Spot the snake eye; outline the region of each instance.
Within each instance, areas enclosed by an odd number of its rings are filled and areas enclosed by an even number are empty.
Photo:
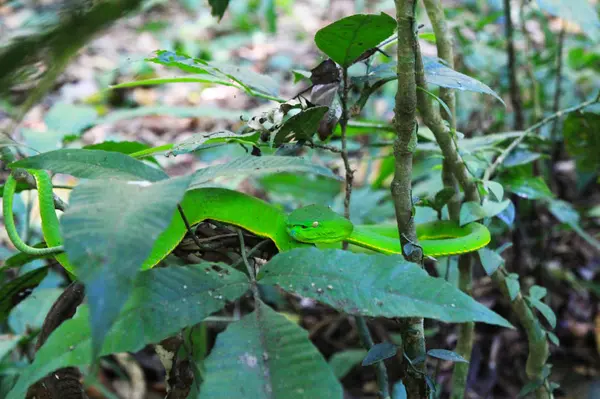
[[[314,221],[312,224],[312,227],[315,228],[319,226],[319,222],[318,221]]]

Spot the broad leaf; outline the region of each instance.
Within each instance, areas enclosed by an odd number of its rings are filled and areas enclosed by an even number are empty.
[[[21,168],[44,169],[57,173],[69,174],[79,178],[96,179],[109,178],[123,180],[138,180],[157,181],[169,178],[164,172],[148,165],[143,162],[121,153],[98,150],[74,149],[61,149],[22,159],[9,165],[13,168]]]
[[[384,40],[392,35],[396,27],[396,21],[384,12],[379,15],[372,15],[358,14],[343,18],[319,30],[315,36],[315,42],[319,49],[334,61],[343,67],[348,67],[354,63],[365,51],[375,47]]]
[[[29,295],[34,288],[45,278],[48,272],[48,267],[42,267],[26,273],[14,279],[0,287],[0,322],[2,322],[6,319],[12,308],[18,304]]]
[[[506,189],[523,198],[532,199],[549,199],[555,197],[545,182],[542,177],[526,176],[511,176],[501,179]]]
[[[140,273],[137,278],[130,298],[106,338],[100,355],[124,352],[137,352],[148,344],[155,343],[178,332],[182,328],[197,324],[212,313],[222,308],[226,301],[232,301],[238,298],[249,289],[248,278],[242,273],[225,265],[204,264],[181,267],[151,269]],[[27,387],[54,370],[66,366],[83,367],[92,363],[91,350],[91,335],[88,306],[82,304],[73,318],[62,323],[37,353],[34,362],[23,371],[17,384],[13,389],[7,399],[22,399]]]
[[[496,216],[507,208],[511,202],[509,199],[500,202],[492,201],[485,198],[482,204],[482,207],[485,213],[485,216],[489,218]]]
[[[447,322],[457,322],[476,321],[510,327],[507,321],[442,279],[431,277],[417,265],[406,261],[402,256],[372,255],[359,254],[338,250],[328,250],[322,251],[315,248],[303,248],[281,253],[276,256],[262,268],[259,274],[259,284],[279,285],[284,290],[317,300],[349,314],[377,317],[421,317],[437,319]]]
[[[148,183],[112,181],[108,185],[106,181],[90,181],[77,186],[72,192],[70,205],[61,219],[61,229],[63,234],[65,251],[76,275],[85,283],[91,314],[94,355],[98,354],[104,338],[130,294],[134,278],[146,258],[150,255],[154,242],[171,221],[177,204],[183,196],[189,184],[190,176],[172,179],[152,184]]]
[[[193,178],[189,189],[193,189],[201,187],[217,177],[232,177],[242,175],[254,175],[278,173],[282,172],[313,173],[338,180],[342,180],[329,169],[323,166],[315,164],[301,157],[267,156],[258,157],[247,156],[234,159],[228,163],[211,166],[198,170],[193,174]]]
[[[280,398],[290,399],[343,398],[342,388],[327,363],[308,338],[308,333],[261,302],[257,302],[256,310],[235,323],[230,324],[224,332],[218,335],[214,348],[204,363],[205,377],[198,399],[227,399],[240,397],[273,399]]]
[[[206,106],[198,107],[170,106],[162,105],[156,106],[149,106],[130,109],[121,109],[113,111],[98,119],[96,124],[102,124],[113,123],[124,120],[153,115],[163,115],[180,118],[211,117],[211,119],[220,119],[230,121],[239,121],[241,117],[246,117],[249,115],[248,111],[242,110],[236,111],[222,108]]]
[[[174,146],[171,151],[167,153],[167,157],[172,154],[177,155],[189,153],[201,149],[208,144],[219,143],[238,142],[250,145],[254,144],[257,140],[258,134],[254,132],[243,134],[239,134],[226,130],[222,130],[222,131],[199,133],[193,135],[184,141]]]
[[[361,361],[366,357],[367,351],[363,349],[351,349],[340,352],[337,352],[331,356],[329,360],[329,364],[336,378],[341,379],[345,377],[352,368],[361,363]]]
[[[504,189],[503,185],[497,182],[493,181],[485,181],[484,184],[487,190],[492,193],[496,200],[498,201],[502,201],[504,196]]]
[[[520,291],[520,287],[519,278],[518,274],[514,273],[510,273],[506,278],[505,280],[508,292],[509,292],[510,299],[513,300],[516,298]]]
[[[396,355],[398,349],[396,345],[390,342],[384,342],[373,345],[369,350],[366,356],[362,362],[362,366],[368,366],[392,357]]]
[[[432,349],[426,352],[428,356],[444,360],[455,362],[461,362],[468,363],[468,361],[458,354],[452,351],[441,349]]]
[[[535,152],[530,151],[526,149],[519,149],[510,153],[508,157],[504,161],[501,165],[505,168],[508,168],[526,164],[528,164],[540,158],[542,154]]]
[[[595,41],[600,40],[600,22],[597,10],[591,5],[589,0],[537,0],[541,9],[555,16],[577,24],[587,36]]]
[[[8,323],[13,333],[25,335],[32,331],[36,331],[40,329],[50,309],[62,293],[63,289],[51,288],[44,288],[38,287],[24,300],[17,305],[11,312],[8,318]]]

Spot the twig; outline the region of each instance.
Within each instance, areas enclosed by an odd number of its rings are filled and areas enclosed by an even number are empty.
[[[346,66],[342,70],[343,85],[342,94],[340,100],[342,108],[342,114],[340,119],[341,135],[341,145],[342,149],[341,154],[345,169],[345,183],[344,216],[349,220],[350,214],[350,202],[352,191],[354,172],[351,168],[348,157],[346,130],[349,117],[348,116],[348,72]],[[344,249],[347,249],[348,245],[345,241],[344,244]]]
[[[483,180],[489,180],[496,170],[505,160],[508,156],[528,135],[545,125],[564,115],[572,112],[576,112],[600,101],[600,93],[599,91],[595,98],[583,102],[578,105],[563,109],[545,118],[527,129],[507,147],[502,152],[489,168],[487,168],[484,174]]]
[[[387,373],[384,362],[382,361],[376,363],[376,373],[379,387],[380,391],[380,397],[384,399],[390,399],[389,385]],[[364,347],[369,351],[374,344],[366,321],[364,317],[357,316],[355,319],[359,336],[362,343]]]
[[[251,287],[255,303],[257,311],[259,307],[260,295],[256,281],[256,274],[255,270],[248,261],[243,234],[241,230],[238,230],[238,238],[239,236],[241,254],[243,261],[246,266],[251,282]]]
[[[341,154],[344,152],[340,149],[330,145],[318,144],[310,142],[306,142],[305,146],[306,145],[311,148],[316,148],[325,150],[330,151],[334,153],[338,153]]]
[[[191,235],[192,239],[196,245],[200,248],[204,248],[203,244],[192,230],[190,225],[180,204],[176,204],[180,215],[185,225],[187,232]]]

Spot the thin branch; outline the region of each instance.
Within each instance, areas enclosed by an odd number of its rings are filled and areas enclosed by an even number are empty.
[[[343,150],[333,146],[329,145],[312,143],[313,142],[306,142],[306,144],[305,145],[311,148],[314,148],[326,150],[335,153],[342,154]]]
[[[599,91],[595,98],[583,102],[578,105],[566,108],[555,113],[545,118],[527,129],[507,147],[502,152],[489,168],[487,168],[484,174],[483,180],[489,180],[498,168],[505,160],[512,151],[530,134],[543,126],[563,116],[572,112],[576,112],[593,104],[600,102],[600,93]]]

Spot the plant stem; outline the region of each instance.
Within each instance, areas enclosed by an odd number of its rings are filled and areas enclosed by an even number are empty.
[[[394,141],[393,150],[395,159],[394,176],[391,185],[391,193],[394,204],[397,223],[402,248],[409,240],[418,244],[413,215],[412,190],[412,170],[413,154],[417,145],[416,122],[417,88],[415,76],[415,63],[417,42],[415,28],[415,14],[416,2],[412,0],[395,0],[398,37],[397,60],[397,91],[395,100],[394,123],[396,134]],[[425,355],[425,344],[423,322],[422,318],[413,317],[401,319],[401,331],[405,355],[412,359]],[[426,398],[428,394],[428,388],[422,374],[407,371],[404,381],[409,398]],[[407,260],[423,265],[423,252],[418,247],[409,253],[402,252]],[[424,371],[425,365],[423,361],[418,367],[420,371]]]
[[[384,399],[390,399],[389,385],[387,373],[385,363],[382,361],[376,363],[376,371],[378,383],[380,391],[380,397]],[[368,328],[368,326],[364,317],[355,317],[355,319],[359,336],[364,347],[369,351],[374,344],[374,343]]]
[[[560,100],[562,93],[562,79],[563,53],[565,34],[565,29],[564,24],[562,24],[558,39],[557,47],[556,62],[555,88],[553,102],[553,113],[557,113],[560,108]],[[551,133],[552,147],[552,152],[549,164],[550,178],[552,183],[551,187],[558,189],[558,193],[559,197],[563,197],[561,188],[557,181],[553,172],[554,167],[560,156],[562,147],[562,143],[559,139],[559,134],[560,130],[559,125],[559,119],[555,119],[553,124]]]

